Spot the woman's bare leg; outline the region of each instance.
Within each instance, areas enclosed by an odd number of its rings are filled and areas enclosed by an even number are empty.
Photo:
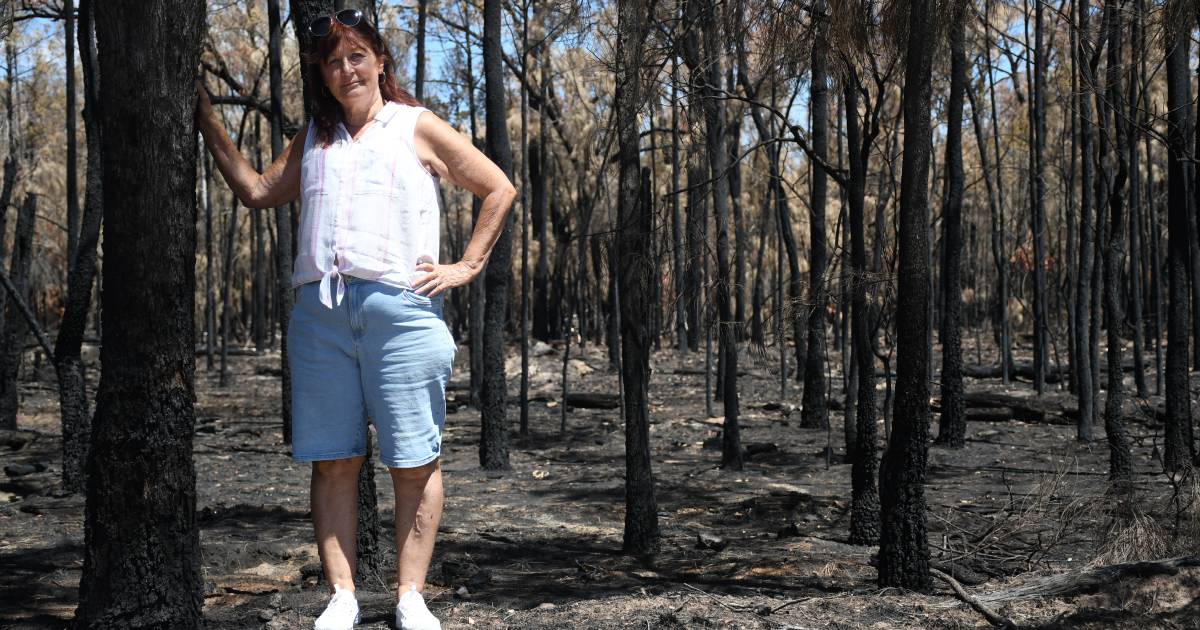
[[[440,461],[436,461],[418,468],[390,468],[395,496],[395,514],[397,555],[397,597],[412,588],[422,592],[431,560],[436,535],[443,511],[443,488]]]
[[[344,459],[313,462],[310,499],[317,545],[325,576],[332,592],[335,585],[353,592],[356,554],[357,501],[358,475],[365,458],[361,456]]]

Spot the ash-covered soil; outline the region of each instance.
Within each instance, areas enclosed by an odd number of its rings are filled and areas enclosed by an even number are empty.
[[[721,419],[706,414],[702,352],[681,359],[672,349],[658,352],[653,359],[651,436],[662,540],[661,552],[652,559],[622,555],[624,443],[620,414],[614,409],[571,409],[560,434],[562,350],[539,344],[533,349],[528,437],[517,434],[519,354],[510,356],[511,471],[482,472],[477,459],[479,413],[466,404],[466,347],[459,349],[443,458],[447,500],[426,598],[446,628],[989,628],[939,580],[930,594],[877,588],[873,548],[845,545],[849,520],[850,466],[843,461],[840,360],[831,343],[831,427],[829,431],[799,428],[799,385],[791,382],[781,397],[776,350],[742,352],[741,426],[747,464],[741,472],[718,469]],[[1170,499],[1175,490],[1157,465],[1163,433],[1152,412],[1162,397],[1129,406],[1137,471],[1135,486],[1139,528],[1123,526],[1107,487],[1108,450],[1101,425],[1093,443],[1078,443],[1071,424],[1008,419],[970,422],[966,449],[930,448],[928,473],[929,541],[935,564],[981,595],[1103,559],[1109,562],[1172,553],[1196,515],[1194,506],[1178,520]],[[326,601],[307,512],[308,466],[292,463],[279,426],[279,355],[232,357],[233,385],[224,389],[198,356],[195,448],[206,623],[211,628],[309,628]],[[27,367],[18,430],[0,435],[0,605],[0,628],[63,628],[73,617],[82,565],[83,498],[60,492],[58,404],[52,370]],[[1126,628],[1200,628],[1200,569],[1171,575],[1123,580],[1093,595],[1015,601],[995,606],[1000,615],[1033,627]],[[573,347],[568,372],[572,391],[617,394],[618,385],[604,349],[589,345],[582,353]],[[393,599],[385,579],[359,580],[364,628],[391,628]],[[393,498],[385,470],[376,464],[384,566],[391,567]],[[968,379],[966,389],[1033,396],[1030,384]],[[1045,396],[1072,406],[1071,396],[1052,385]]]

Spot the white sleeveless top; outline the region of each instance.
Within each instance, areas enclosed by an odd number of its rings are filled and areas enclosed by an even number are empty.
[[[438,262],[440,223],[438,181],[417,158],[414,141],[415,125],[424,108],[387,102],[357,141],[352,139],[340,122],[330,145],[324,148],[317,139],[315,128],[310,122],[303,151],[301,182],[301,216],[292,286],[320,281],[320,300],[327,308],[340,303],[346,290],[343,274],[410,289],[414,280],[424,273],[414,269],[419,262]]]

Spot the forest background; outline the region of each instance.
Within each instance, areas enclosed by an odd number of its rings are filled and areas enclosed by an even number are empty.
[[[672,465],[662,446],[719,450],[720,470],[739,471],[768,461],[784,478],[811,464],[844,473],[827,523],[838,544],[882,546],[858,565],[880,585],[929,591],[936,570],[970,583],[1057,567],[1078,552],[1097,559],[1099,573],[1067,573],[1092,586],[1053,594],[1094,593],[1098,576],[1139,574],[1119,561],[1148,560],[1183,583],[1193,579],[1197,509],[1194,367],[1200,363],[1200,207],[1196,5],[1178,1],[721,2],[643,3],[487,2],[355,2],[377,21],[399,61],[400,82],[502,164],[521,194],[486,277],[447,298],[446,321],[462,346],[456,407],[479,409],[477,465],[483,470],[518,469],[583,409],[609,409],[605,426],[624,427],[624,522],[619,547],[641,561],[660,553],[663,538],[652,467]],[[98,139],[88,132],[88,111],[103,102],[95,55],[118,57],[85,33],[91,3],[6,2],[14,20],[5,44],[0,253],[9,280],[0,357],[0,419],[13,450],[41,463],[24,430],[45,431],[62,464],[9,473],[11,503],[39,494],[68,505],[87,486],[90,413],[104,331],[127,320],[101,308],[102,292],[82,290],[105,277],[108,231],[99,232],[101,203],[89,198]],[[243,393],[246,409],[270,400],[281,453],[289,442],[286,362],[287,262],[300,208],[242,209],[200,152],[192,176],[190,309],[173,340],[195,339],[199,389]],[[207,2],[197,40],[201,75],[238,146],[256,163],[264,164],[305,121],[298,24],[322,2]],[[1111,510],[1081,520],[1077,540],[1063,534],[1077,503],[1054,498],[1072,465],[1059,461],[1023,487],[1067,551],[1051,553],[1041,530],[1001,534],[955,522],[967,544],[926,531],[931,422],[937,418],[936,443],[970,468],[981,436],[966,421],[997,421],[1006,433],[1023,422],[1056,426],[1027,457],[1054,460],[1064,448],[1107,482],[1071,490],[1111,502]],[[462,254],[477,206],[464,191],[443,189],[443,260]],[[819,502],[790,485],[781,508],[793,534],[813,535],[800,516]],[[39,383],[57,381],[62,422],[38,426]],[[1194,598],[1173,609],[1147,607],[1126,622],[1163,621],[1197,612]],[[267,394],[238,390],[247,369],[280,383]],[[741,442],[765,415],[776,419],[762,441]],[[1016,519],[1028,505],[1010,495],[1000,516]],[[679,417],[703,426],[671,434],[662,424]],[[729,540],[700,536],[698,548],[720,552]],[[741,603],[758,623],[773,619],[755,604]],[[986,555],[1014,540],[1033,549]],[[127,81],[146,70],[131,53]],[[1011,586],[992,602],[1016,600]]]

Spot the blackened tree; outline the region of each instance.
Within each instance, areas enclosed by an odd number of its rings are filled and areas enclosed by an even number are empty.
[[[195,349],[194,311],[196,142],[194,85],[205,16],[204,3],[198,0],[110,0],[96,5],[95,20],[101,77],[138,76],[138,81],[101,81],[103,192],[105,260],[102,305],[107,323],[102,332],[102,371],[88,465],[84,564],[76,626],[80,628],[200,627],[203,598],[192,452]]]
[[[1185,157],[1187,153],[1188,106],[1190,95],[1188,71],[1190,42],[1188,29],[1180,26],[1184,20],[1167,20],[1173,27],[1165,39],[1168,95],[1168,124],[1167,128],[1168,150],[1168,255],[1169,293],[1166,365],[1166,416],[1164,464],[1169,471],[1177,471],[1189,466],[1193,448],[1190,436],[1191,410],[1188,383],[1189,278],[1188,274],[1190,239],[1187,192],[1189,184]],[[1181,16],[1185,0],[1169,4],[1172,16]]]
[[[936,13],[933,0],[915,0],[908,5],[903,103],[904,138],[899,221],[896,324],[897,346],[897,373],[893,427],[880,469],[881,525],[878,576],[879,585],[923,589],[930,587],[929,556],[926,532],[924,487],[930,416],[927,374],[930,362],[928,294],[930,276],[928,230],[928,179],[931,139],[930,111],[932,58],[934,51]]]
[[[940,338],[943,354],[941,378],[941,410],[937,443],[952,447],[961,447],[965,445],[966,424],[963,388],[963,369],[961,339],[961,275],[963,239],[962,216],[964,177],[962,146],[962,125],[964,98],[967,80],[967,64],[965,50],[965,21],[967,10],[965,3],[955,3],[949,35],[951,62],[950,94],[947,103],[947,132],[945,148],[946,190],[942,213],[943,237],[942,297],[943,303]]]
[[[63,440],[63,484],[65,491],[81,492],[85,489],[84,474],[90,440],[91,421],[81,349],[92,292],[97,259],[97,247],[103,214],[98,76],[98,62],[94,28],[94,3],[90,0],[81,0],[79,7],[78,39],[84,79],[84,126],[86,135],[87,157],[85,180],[85,200],[78,241],[68,276],[67,300],[55,345],[54,362],[58,378]]]
[[[496,243],[484,273],[486,311],[483,332],[483,371],[481,389],[482,423],[479,449],[480,463],[485,469],[505,469],[509,467],[506,409],[505,337],[511,269],[513,219],[510,213]],[[501,11],[501,0],[484,0],[484,35],[483,40],[486,110],[486,153],[511,182],[514,171],[512,151],[507,129],[507,109],[503,62]]]
[[[813,167],[811,172],[810,207],[810,282],[809,286],[810,308],[807,321],[807,347],[802,404],[801,427],[827,429],[829,422],[826,401],[825,363],[826,293],[826,209],[828,177],[824,168]],[[828,156],[828,120],[827,31],[826,2],[817,2],[812,13],[815,34],[811,59],[810,103],[811,125],[811,152],[822,161]]]
[[[640,75],[648,20],[648,5],[637,0],[618,0],[618,52],[616,110],[618,138],[620,236],[617,243],[619,267],[622,377],[624,389],[625,438],[626,448],[625,503],[626,507],[623,546],[627,552],[643,555],[656,551],[659,536],[649,440],[649,362],[652,340],[650,324],[655,306],[652,287],[655,275],[652,241],[653,212],[648,168],[640,174],[638,113],[644,101]]]

